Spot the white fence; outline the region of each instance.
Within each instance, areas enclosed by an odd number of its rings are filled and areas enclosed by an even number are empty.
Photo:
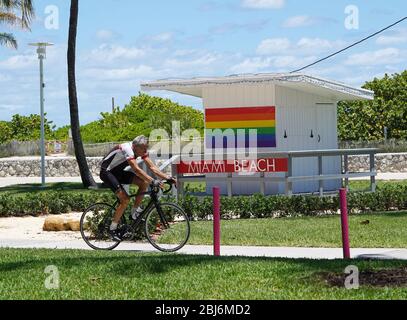
[[[314,181],[319,183],[319,189],[318,194],[322,197],[325,193],[325,185],[326,181],[335,180],[341,180],[343,187],[348,187],[350,178],[357,178],[370,177],[370,190],[375,193],[376,187],[376,179],[377,173],[375,163],[375,156],[378,151],[377,149],[356,149],[352,150],[324,150],[287,152],[260,154],[259,158],[288,158],[288,171],[284,176],[278,177],[267,177],[263,174],[259,177],[246,176],[234,177],[230,174],[226,177],[208,177],[203,174],[186,175],[178,173],[176,163],[180,162],[180,156],[173,156],[171,160],[165,163],[163,167],[172,167],[172,174],[177,177],[179,183],[178,194],[184,194],[184,183],[189,182],[227,182],[227,196],[233,197],[233,183],[250,182],[257,182],[260,186],[261,194],[265,194],[266,186],[266,182],[277,183],[285,183],[285,195],[290,196],[294,194],[293,189],[293,184],[302,181]],[[294,163],[294,158],[312,158],[316,159],[318,168],[318,173],[314,175],[300,176],[293,175]],[[361,172],[350,172],[349,167],[349,157],[357,155],[367,155],[369,156],[369,167],[367,171]],[[327,157],[340,157],[340,173],[336,174],[330,174],[323,171],[323,159]]]

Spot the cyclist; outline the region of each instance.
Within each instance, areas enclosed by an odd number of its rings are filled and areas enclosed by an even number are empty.
[[[144,136],[139,136],[131,142],[115,146],[102,161],[101,168],[100,177],[105,184],[111,188],[118,198],[120,202],[112,221],[109,232],[112,239],[116,241],[122,241],[121,237],[118,231],[118,225],[130,201],[129,195],[126,191],[123,186],[133,184],[138,186],[138,190],[134,205],[131,211],[131,216],[134,221],[142,211],[141,205],[144,195],[149,186],[162,189],[164,186],[162,182],[151,177],[143,170],[138,165],[136,160],[139,156],[145,162],[147,166],[153,173],[156,176],[171,183],[176,184],[176,179],[162,172],[151,160],[148,153],[148,139]],[[125,170],[129,165],[134,172]]]

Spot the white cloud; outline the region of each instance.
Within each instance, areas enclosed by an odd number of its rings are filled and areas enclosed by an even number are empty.
[[[187,68],[188,69],[195,68],[203,66],[207,66],[212,64],[222,57],[221,56],[213,53],[208,53],[196,58],[192,60],[187,60],[184,58],[181,60],[173,58],[167,59],[164,64],[165,67],[170,68],[175,70]]]
[[[262,9],[279,9],[285,6],[285,0],[243,0],[241,5],[245,8]]]
[[[396,45],[400,44],[407,43],[407,29],[399,29],[397,31],[380,36],[375,42],[379,45]]]
[[[339,40],[335,41],[331,41],[326,39],[316,38],[302,38],[298,41],[297,45],[298,49],[308,50],[321,51],[332,49],[336,49],[342,47],[346,44],[344,41]]]
[[[133,47],[125,47],[117,45],[103,44],[97,48],[92,50],[88,56],[88,60],[91,60],[101,62],[111,62],[115,60],[120,60],[124,59],[129,60],[133,60],[138,59],[144,57],[146,53],[144,49]]]
[[[315,24],[316,22],[317,24],[317,19],[314,18],[306,15],[302,15],[300,16],[295,16],[290,18],[285,21],[284,20],[283,27],[286,28],[294,28],[310,26]]]
[[[151,40],[159,42],[166,42],[172,40],[174,38],[174,34],[171,32],[165,32],[163,33],[162,33],[155,35],[151,37]]]
[[[84,70],[84,75],[97,81],[114,80],[124,80],[146,78],[150,78],[156,76],[156,74],[153,68],[149,66],[145,65],[140,65],[139,67],[121,68],[116,69],[96,68],[92,68]]]
[[[313,61],[317,58],[314,56],[302,57],[290,55],[283,55],[277,56],[264,58],[260,57],[246,58],[244,61],[233,66],[229,69],[234,73],[243,73],[276,72],[288,72],[295,68],[298,68]]]
[[[96,37],[99,39],[97,40],[106,41],[112,40],[115,36],[115,33],[113,31],[109,30],[102,29],[97,32]]]
[[[361,66],[388,65],[395,64],[402,62],[405,58],[403,60],[401,50],[394,48],[387,48],[375,51],[369,51],[357,54],[351,55],[345,62],[346,65]]]
[[[266,55],[270,54],[283,52],[287,50],[291,47],[291,43],[289,39],[285,38],[273,38],[269,39],[266,39],[261,42],[257,49],[257,54],[262,55]]]
[[[4,74],[0,74],[0,82],[4,81],[8,81],[12,78],[8,75]]]
[[[297,43],[293,43],[287,38],[272,38],[263,40],[257,48],[256,52],[260,55],[283,54],[281,53],[291,54],[295,52],[297,54],[315,54],[320,52],[324,52],[328,50],[332,50],[344,47],[346,43],[343,41],[331,41],[326,39],[316,38],[301,38]]]
[[[231,67],[230,69],[232,73],[254,73],[262,71],[266,69],[267,68],[271,67],[272,63],[272,59],[270,58],[265,58],[255,57],[253,58],[247,58],[243,61]]]
[[[181,57],[190,56],[198,52],[196,51],[198,50],[192,49],[181,49],[177,50],[172,54],[176,57]]]
[[[221,34],[239,31],[239,30],[243,30],[249,32],[255,32],[264,29],[269,22],[271,20],[267,19],[262,19],[264,20],[257,20],[253,22],[243,23],[225,23],[221,25],[210,28],[209,32],[212,34]]]
[[[30,67],[34,67],[37,63],[38,65],[38,59],[37,55],[34,53],[32,54],[16,55],[9,58],[0,62],[0,69],[9,70],[24,69]]]
[[[20,110],[24,109],[25,106],[24,105],[10,104],[0,104],[0,110],[2,110],[14,113],[14,112],[18,112],[16,111]]]

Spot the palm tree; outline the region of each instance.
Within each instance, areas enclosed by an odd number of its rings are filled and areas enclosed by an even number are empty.
[[[30,30],[29,27],[34,16],[34,10],[32,0],[0,0],[0,24],[4,23],[13,26],[17,26],[23,29]],[[16,40],[14,36],[10,33],[0,32],[0,45],[3,45],[17,49],[18,45]]]
[[[78,0],[71,0],[68,46],[67,59],[68,67],[68,80],[69,98],[71,122],[71,128],[73,144],[74,144],[75,154],[84,187],[96,186],[96,184],[89,169],[86,158],[81,137],[80,130],[78,103],[77,97],[75,68],[76,54],[76,42],[78,18],[79,9],[78,6]]]

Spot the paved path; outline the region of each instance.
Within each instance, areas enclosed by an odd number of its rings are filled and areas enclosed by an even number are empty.
[[[223,246],[221,249],[221,256],[267,257],[273,258],[310,259],[343,259],[342,249],[336,248],[304,248],[282,247],[251,247],[229,246]],[[54,249],[68,249],[91,250],[82,240],[63,241],[50,241],[32,240],[30,241],[9,239],[4,241],[0,241],[0,247],[15,248],[31,248]],[[385,260],[392,259],[407,260],[407,249],[385,249],[373,248],[366,249],[356,248],[351,250],[351,257],[355,259],[381,259]],[[158,252],[149,244],[122,243],[115,251],[147,252]],[[213,255],[213,246],[202,246],[188,245],[178,252],[181,254],[194,255]]]

